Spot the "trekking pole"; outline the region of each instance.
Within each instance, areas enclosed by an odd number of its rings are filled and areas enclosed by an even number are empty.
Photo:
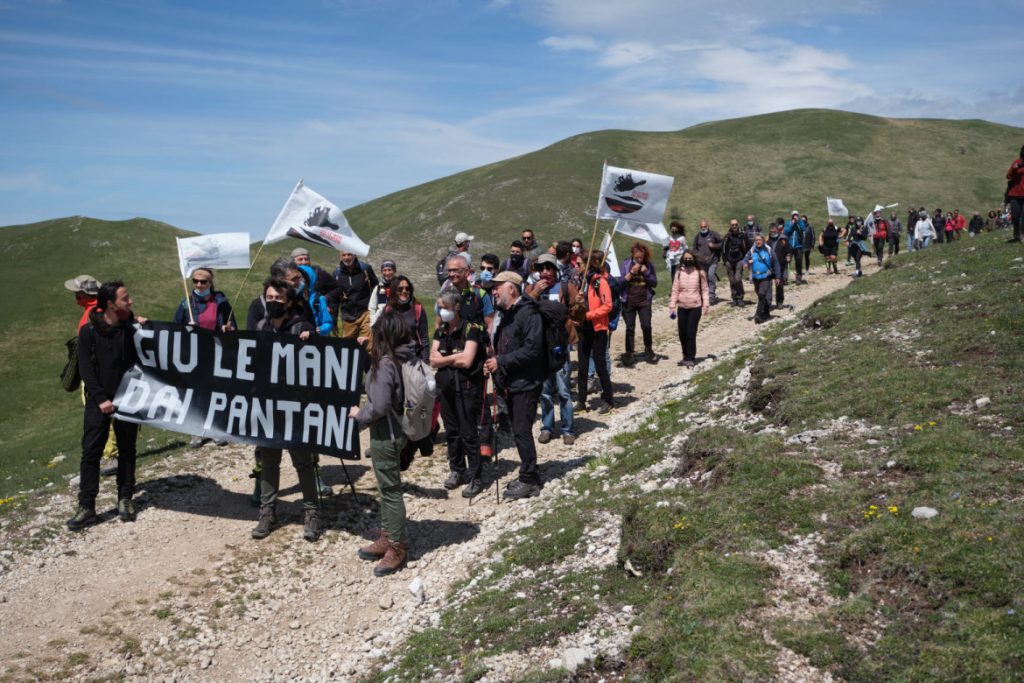
[[[250,274],[264,247],[264,242],[261,242],[256,254],[252,259],[249,268],[245,274],[236,294],[234,298],[231,302],[231,309],[233,313],[235,311],[235,307]]]
[[[348,471],[343,459],[339,459],[342,465],[345,474],[349,484],[351,491],[354,500],[357,500],[356,490],[355,489],[353,480]]]

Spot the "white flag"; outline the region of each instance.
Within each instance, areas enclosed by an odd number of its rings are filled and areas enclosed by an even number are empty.
[[[176,238],[178,250],[180,270],[183,278],[188,278],[196,268],[245,269],[250,268],[250,244],[249,233],[226,233],[203,235],[187,238]]]
[[[617,277],[621,277],[621,273],[617,257],[615,252],[611,234],[606,232],[599,249],[605,253],[605,260],[608,265],[611,276]]]
[[[842,216],[849,217],[849,212],[842,199],[837,198],[827,197],[827,207],[829,216]]]
[[[674,182],[674,177],[609,166],[604,166],[596,217],[608,219],[626,218],[631,221],[642,223],[661,223]]]
[[[314,191],[304,186],[303,181],[300,180],[264,240],[264,244],[271,244],[289,237],[293,237],[329,247],[339,251],[350,252],[361,258],[368,257],[369,247],[353,231],[343,213],[338,207]]]
[[[669,236],[663,224],[664,223],[638,223],[624,219],[617,220],[614,228],[614,232],[657,244],[665,247],[669,241]]]

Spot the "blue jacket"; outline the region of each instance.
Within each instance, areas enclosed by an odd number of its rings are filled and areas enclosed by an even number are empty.
[[[781,279],[781,271],[778,260],[772,248],[765,243],[760,249],[755,246],[751,247],[744,259],[745,265],[751,269],[751,280],[776,279]]]
[[[807,226],[805,222],[801,219],[794,221],[791,219],[786,222],[784,229],[784,233],[787,238],[790,248],[794,251],[798,251],[803,250],[805,233]]]
[[[325,296],[317,293],[317,275],[314,268],[300,264],[299,269],[305,274],[308,281],[308,286],[305,291],[308,295],[308,301],[313,317],[314,325],[319,335],[328,336],[335,327],[334,319],[331,313]]]

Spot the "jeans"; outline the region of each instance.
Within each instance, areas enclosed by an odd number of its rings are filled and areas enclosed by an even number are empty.
[[[452,472],[467,473],[471,479],[479,478],[481,472],[480,431],[478,427],[481,421],[483,406],[483,388],[466,382],[459,381],[459,386],[447,386],[440,391],[441,416],[444,421],[449,467]]]
[[[708,265],[703,267],[704,270],[707,277],[709,297],[711,302],[716,302],[717,300],[716,290],[717,278],[717,260],[715,259]]]
[[[532,433],[533,423],[536,417],[538,402],[542,387],[538,385],[535,389],[508,393],[506,400],[512,427],[512,432],[520,460],[519,480],[524,483],[537,485],[541,483],[538,469],[536,449]]]
[[[118,461],[116,479],[118,500],[131,498],[135,489],[136,447],[138,425],[118,420],[101,412],[93,399],[87,397],[84,410],[82,448],[82,456],[80,468],[79,506],[95,510],[95,501],[98,494],[100,475],[100,461],[112,428],[118,448]]]
[[[614,398],[609,372],[610,363],[604,363],[600,362],[601,357],[607,355],[609,331],[594,331],[590,326],[581,326],[579,330],[578,345],[578,368],[586,367],[597,357],[596,372],[601,382],[601,396],[611,406]],[[582,372],[578,372],[577,390],[578,400],[585,405],[588,397],[588,379]]]
[[[652,310],[650,305],[639,307],[634,307],[627,304],[623,308],[622,312],[626,327],[625,350],[626,354],[632,354],[635,350],[635,330],[637,317],[639,317],[645,350],[652,349],[653,345],[653,338],[651,322]]]
[[[376,476],[380,498],[381,527],[394,542],[406,542],[406,511],[400,482],[400,453],[406,442],[406,438],[396,420],[392,421],[390,417],[385,417],[370,426],[370,445],[368,452]]]
[[[907,236],[907,252],[912,253],[915,249],[915,241],[912,230],[909,230]]]
[[[548,377],[544,384],[540,399],[542,430],[554,434],[554,400],[557,395],[559,402],[559,412],[561,420],[561,435],[569,435],[573,434],[573,417],[572,398],[570,388],[571,362],[568,358],[563,367]]]
[[[677,307],[677,324],[678,334],[682,348],[684,361],[694,361],[696,357],[696,339],[697,329],[702,313],[702,307],[689,308]]]
[[[257,447],[257,458],[260,463],[260,478],[261,506],[273,506],[277,502],[280,479],[280,466],[282,458],[282,449]],[[303,451],[289,450],[289,454],[296,471],[305,509],[317,509],[319,505],[316,477],[315,462],[316,455],[311,452]]]
[[[929,247],[933,239],[929,236],[924,236],[918,243],[918,249],[925,249]]]
[[[725,264],[726,270],[730,285],[732,299],[737,302],[742,300],[744,296],[743,277],[743,262],[741,261],[734,263],[727,262]]]

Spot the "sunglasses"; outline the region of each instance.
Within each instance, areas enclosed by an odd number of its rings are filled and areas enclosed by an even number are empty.
[[[458,273],[465,272],[466,268],[456,268],[452,269],[447,269],[447,273]]]
[[[480,269],[482,271],[492,272],[496,271],[494,266],[486,265],[481,265]]]
[[[201,279],[193,278],[192,280],[193,284],[199,285],[200,284],[205,284],[209,283],[209,279]]]
[[[400,286],[396,288],[396,291],[401,292],[408,292],[412,289],[408,286]]]

